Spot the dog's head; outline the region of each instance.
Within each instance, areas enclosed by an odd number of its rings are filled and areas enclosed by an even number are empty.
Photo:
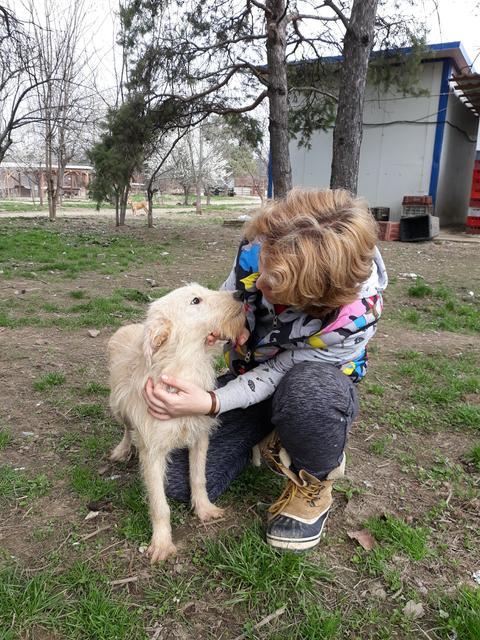
[[[149,308],[145,324],[144,343],[144,351],[147,362],[151,363],[154,356],[164,345],[171,344],[191,350],[205,347],[208,335],[213,332],[218,332],[221,340],[235,340],[245,325],[245,316],[242,303],[235,299],[231,292],[210,290],[194,283],[175,290],[152,303]]]

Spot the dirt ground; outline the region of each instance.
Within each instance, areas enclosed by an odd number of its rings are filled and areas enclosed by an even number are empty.
[[[348,446],[348,478],[337,492],[326,538],[316,556],[334,572],[336,583],[324,587],[323,600],[346,619],[374,605],[380,616],[377,628],[371,619],[358,629],[347,625],[342,635],[305,635],[304,638],[441,638],[437,607],[430,602],[433,593],[452,595],[460,585],[476,586],[471,573],[479,569],[480,521],[479,473],[467,461],[466,455],[479,440],[479,430],[442,423],[438,429],[418,428],[414,420],[395,423],[394,414],[410,408],[413,382],[394,373],[407,350],[455,363],[467,356],[478,376],[480,341],[476,330],[447,331],[404,323],[402,313],[414,309],[422,311],[426,301],[406,295],[414,272],[432,287],[447,286],[457,294],[459,303],[480,297],[479,245],[448,242],[423,243],[379,243],[392,283],[385,296],[385,313],[373,344],[367,381],[361,390],[363,412],[352,430]],[[31,483],[22,487],[25,495],[8,495],[1,507],[0,542],[5,566],[12,561],[32,575],[49,567],[93,558],[96,568],[115,580],[135,575],[138,579],[115,590],[133,606],[143,606],[145,589],[155,586],[159,570],[151,570],[142,552],[140,541],[121,534],[127,508],[114,502],[92,520],[85,520],[94,491],[92,479],[86,490],[72,488],[72,469],[85,467],[102,481],[110,476],[116,492],[129,485],[138,474],[136,462],[115,467],[106,461],[109,448],[121,434],[108,416],[108,396],[84,393],[90,382],[107,387],[105,346],[115,327],[80,326],[73,329],[55,325],[54,318],[71,303],[71,291],[80,291],[91,297],[104,297],[121,288],[134,289],[147,296],[162,288],[173,288],[193,280],[216,288],[229,273],[242,228],[221,226],[217,214],[206,215],[201,222],[179,212],[157,217],[155,229],[146,229],[144,219],[136,219],[123,229],[114,229],[110,217],[71,217],[57,220],[55,231],[68,237],[87,231],[103,238],[127,236],[150,248],[152,259],[136,265],[134,260],[123,272],[104,275],[96,271],[85,272],[70,280],[49,271],[37,278],[0,274],[0,297],[3,310],[14,319],[21,318],[17,300],[56,304],[57,311],[38,310],[38,317],[54,319],[49,327],[27,321],[24,326],[0,326],[0,428],[9,434],[9,441],[0,453],[0,464],[32,478],[45,477],[49,488],[37,491]],[[413,527],[427,526],[435,554],[416,566],[399,554],[390,559],[390,569],[398,574],[401,586],[393,592],[380,573],[367,572],[363,553],[345,532],[362,529],[367,518],[391,513]],[[238,638],[246,615],[240,605],[229,606],[226,595],[207,588],[185,615],[183,597],[164,614],[161,631],[153,627],[146,608],[144,638]],[[204,529],[181,510],[174,531],[180,555],[162,570],[177,579],[205,536],[214,537],[249,525],[256,516],[257,496],[240,497],[236,491],[225,498],[227,518]],[[422,601],[426,615],[409,625],[394,618],[411,598]],[[36,218],[18,220],[1,215],[0,230],[45,228],[45,222]],[[290,638],[279,620],[242,638]],[[40,639],[69,637],[30,625],[11,637]],[[50,372],[60,372],[66,382],[40,392],[34,383]],[[461,399],[470,406],[479,405],[478,392],[474,390]],[[101,418],[78,410],[87,405],[100,405]],[[168,248],[168,261],[155,260],[155,246]],[[386,451],[372,453],[372,443],[387,437]],[[2,256],[0,243],[0,269],[15,262],[15,256]],[[431,407],[434,414],[445,412],[445,404]],[[371,592],[380,584],[382,596],[376,599]],[[98,440],[85,448],[83,441],[92,436]],[[263,487],[261,499],[275,498]],[[146,304],[136,306],[140,320]],[[91,338],[88,329],[99,329],[99,335]]]

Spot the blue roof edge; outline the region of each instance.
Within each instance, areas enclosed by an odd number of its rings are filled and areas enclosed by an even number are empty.
[[[461,54],[466,64],[458,70],[463,71],[464,68],[472,68],[473,63],[462,44],[461,41],[451,41],[453,42],[425,44],[427,51],[438,52],[456,50]],[[372,51],[371,57],[375,58],[376,57],[400,54],[405,55],[411,53],[413,49],[412,47],[401,47],[397,48],[393,48],[382,51]],[[343,56],[340,55],[336,56],[327,56],[320,58],[327,62],[337,62],[342,60]],[[293,64],[299,64],[307,62],[314,62],[313,58],[312,60],[295,61]]]

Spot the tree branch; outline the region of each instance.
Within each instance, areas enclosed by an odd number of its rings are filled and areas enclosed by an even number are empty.
[[[289,15],[289,20],[293,21],[306,19],[310,20],[315,20],[323,22],[333,21],[337,21],[341,18],[338,16],[321,16],[313,14],[303,14],[298,13]]]
[[[313,93],[323,95],[330,98],[336,102],[338,102],[338,97],[331,93],[322,89],[312,86],[291,86],[289,91],[298,91],[304,93]]]
[[[266,11],[267,9],[266,5],[262,3],[257,0],[249,0],[249,4],[250,3],[259,8],[263,11]]]
[[[350,25],[348,18],[345,15],[339,7],[331,0],[325,0],[324,5],[330,7],[337,15],[340,19],[344,25],[346,29],[349,29]]]

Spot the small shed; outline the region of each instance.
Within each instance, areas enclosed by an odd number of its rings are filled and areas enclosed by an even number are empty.
[[[406,95],[392,87],[384,91],[367,83],[364,108],[364,126],[359,169],[358,193],[367,199],[371,207],[390,207],[390,220],[398,220],[402,212],[403,196],[431,195],[441,226],[462,224],[466,221],[476,149],[479,114],[475,101],[468,97],[468,78],[479,78],[471,72],[472,65],[460,42],[430,44],[421,62],[420,77],[417,88],[425,95]],[[294,139],[290,144],[293,180],[295,186],[322,187],[329,186],[332,154],[332,130],[314,132],[310,149],[300,148]],[[406,49],[401,52],[408,54],[410,50]]]

